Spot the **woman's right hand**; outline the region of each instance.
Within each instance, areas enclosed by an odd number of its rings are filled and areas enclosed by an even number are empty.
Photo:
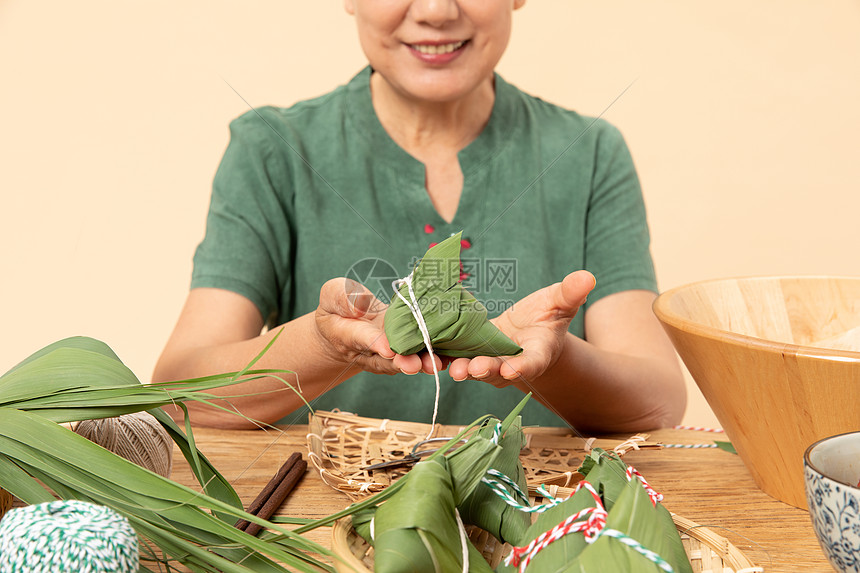
[[[345,278],[335,278],[326,282],[320,290],[320,302],[315,314],[316,329],[323,349],[330,357],[342,362],[348,367],[354,366],[373,373],[390,374],[401,372],[412,375],[422,371],[432,373],[432,365],[426,353],[407,356],[396,354],[389,346],[383,327],[384,314],[387,306],[373,295],[366,287],[355,281]],[[443,368],[442,361],[436,356],[438,370]]]

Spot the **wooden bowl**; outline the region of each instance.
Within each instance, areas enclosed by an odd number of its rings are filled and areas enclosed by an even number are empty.
[[[653,309],[668,333],[673,344],[759,487],[772,497],[797,507],[805,508],[803,456],[807,446],[824,437],[860,429],[860,278],[796,277],[773,277],[706,281],[676,288],[659,295]]]

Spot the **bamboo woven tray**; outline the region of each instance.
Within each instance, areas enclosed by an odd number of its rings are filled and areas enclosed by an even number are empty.
[[[325,483],[357,501],[382,490],[408,471],[409,466],[372,471],[362,469],[374,464],[401,458],[410,453],[415,445],[428,437],[452,437],[462,431],[462,427],[436,425],[431,433],[429,424],[365,418],[338,411],[317,411],[310,418],[307,440],[310,463],[319,473]],[[584,438],[572,436],[568,430],[555,428],[524,428],[527,444],[520,454],[528,483],[532,488],[539,485],[571,487],[584,477],[576,471],[586,454],[596,447],[614,451],[621,455],[633,449],[660,448],[660,444],[648,441],[648,434],[637,434],[625,440]]]
[[[757,573],[765,571],[762,567],[757,566],[736,547],[725,538],[708,529],[680,516],[673,514],[673,518],[694,573]],[[335,523],[332,533],[332,551],[343,560],[334,560],[335,569],[341,573],[370,573],[373,569],[373,548],[352,529],[350,519],[346,518]],[[470,527],[466,527],[470,540],[480,551],[491,567],[495,568],[499,565],[510,550],[510,546],[501,544],[493,537],[481,529]]]

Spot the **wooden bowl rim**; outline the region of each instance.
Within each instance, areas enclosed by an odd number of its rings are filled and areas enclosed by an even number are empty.
[[[817,275],[780,275],[776,276],[751,276],[702,280],[675,287],[659,294],[652,305],[652,310],[659,320],[665,324],[709,339],[726,342],[740,346],[753,347],[767,352],[794,355],[805,358],[852,363],[860,363],[860,351],[840,350],[790,343],[777,342],[749,335],[742,334],[700,323],[684,317],[669,308],[669,301],[680,292],[695,287],[737,281],[757,282],[762,281],[796,280],[811,281],[834,280],[845,280],[853,282],[860,282],[860,277]]]

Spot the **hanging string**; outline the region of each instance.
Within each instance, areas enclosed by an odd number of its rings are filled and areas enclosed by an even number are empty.
[[[465,527],[457,508],[455,506],[454,513],[458,528],[459,538],[460,538],[462,554],[462,573],[469,573],[470,567],[469,550],[468,546],[469,542]]]
[[[700,449],[706,449],[719,448],[718,444],[707,444],[701,443],[699,444],[662,444],[662,448]],[[672,426],[672,429],[680,430],[695,431],[713,433],[724,433],[724,430],[719,428],[713,428],[698,426],[680,425]]]
[[[431,360],[435,382],[435,395],[434,406],[430,430],[427,436],[428,440],[432,435],[435,427],[438,409],[440,394],[440,384],[438,371],[427,325],[422,314],[412,286],[413,273],[414,275],[414,269],[407,277],[393,281],[392,286],[397,296],[407,305],[416,321]],[[400,287],[406,284],[410,298],[409,302],[400,292]]]
[[[707,432],[716,433],[724,433],[723,429],[716,428],[712,428],[697,426],[677,425],[672,427],[673,429],[680,430],[686,430]]]

